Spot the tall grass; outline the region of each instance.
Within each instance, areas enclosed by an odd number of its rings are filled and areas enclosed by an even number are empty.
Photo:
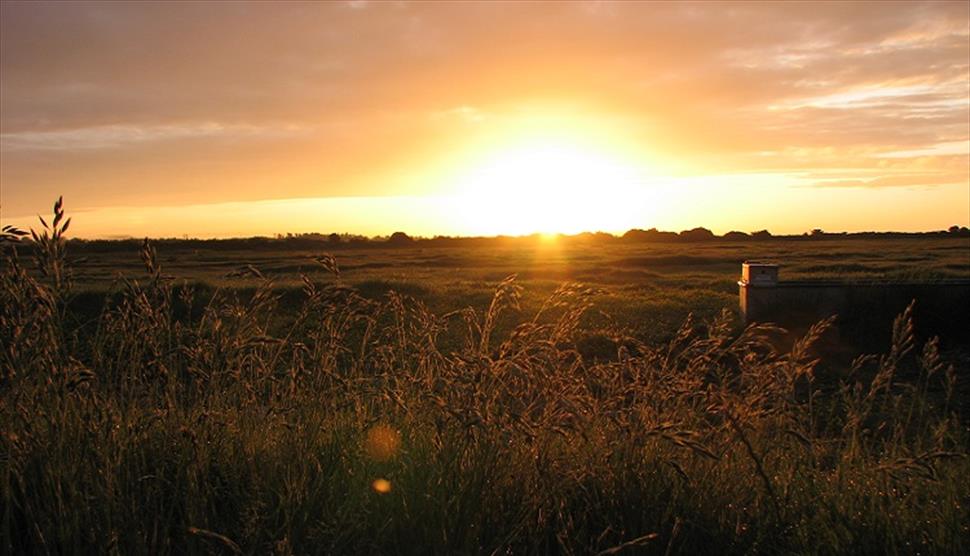
[[[70,308],[73,283],[63,239],[67,224],[59,201],[51,225],[18,250],[7,249],[0,275],[0,497],[0,549],[9,553],[277,553],[605,554],[792,553],[953,554],[970,552],[970,489],[966,423],[958,414],[957,371],[942,359],[936,341],[916,346],[909,310],[895,321],[893,345],[881,356],[864,356],[822,381],[814,348],[832,322],[820,322],[789,349],[778,350],[776,328],[758,324],[738,332],[729,315],[708,323],[688,323],[665,345],[646,345],[616,325],[592,331],[585,316],[595,291],[576,284],[563,285],[533,316],[517,312],[521,290],[512,277],[498,284],[491,306],[433,315],[421,302],[392,292],[376,302],[340,282],[337,261],[322,254],[318,261],[335,279],[323,284],[304,278],[304,302],[294,317],[279,320],[274,283],[252,266],[238,270],[256,284],[252,293],[223,289],[204,302],[165,274],[150,242],[141,248],[145,275],[122,280],[96,320],[80,321]],[[608,341],[612,357],[591,360],[581,355],[576,343],[593,332]],[[441,348],[443,333],[459,333],[464,342],[451,352]],[[514,317],[518,323],[508,335],[497,336],[496,323]]]

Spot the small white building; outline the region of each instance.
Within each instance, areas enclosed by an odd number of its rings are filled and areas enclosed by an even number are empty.
[[[779,268],[777,264],[754,261],[745,261],[742,265],[742,273],[739,285],[744,286],[765,286],[772,287],[778,285],[778,276]]]

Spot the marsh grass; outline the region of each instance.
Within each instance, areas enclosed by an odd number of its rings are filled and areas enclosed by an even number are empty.
[[[436,313],[419,300],[378,283],[379,298],[344,283],[336,260],[321,253],[317,261],[332,280],[303,277],[298,302],[282,303],[272,278],[250,265],[232,271],[248,288],[218,288],[197,300],[198,288],[169,277],[149,241],[141,246],[142,276],[122,278],[95,318],[77,318],[60,201],[51,224],[33,237],[31,262],[8,249],[0,276],[0,468],[2,491],[0,546],[7,553],[247,553],[591,554],[890,553],[956,554],[970,551],[970,490],[966,424],[958,413],[961,381],[934,341],[916,345],[910,309],[895,320],[892,343],[883,355],[861,356],[819,384],[816,346],[832,322],[822,321],[784,352],[776,348],[779,330],[762,324],[741,330],[729,313],[702,323],[688,319],[668,342],[650,344],[604,315],[591,315],[598,290],[570,282],[559,287],[535,310],[522,311],[522,288],[513,276],[499,282],[488,306]],[[584,356],[584,344],[593,341],[607,358]]]

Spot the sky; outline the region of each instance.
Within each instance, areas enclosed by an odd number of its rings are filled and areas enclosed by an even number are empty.
[[[399,230],[415,235],[478,235],[707,227],[718,233],[767,229],[776,232],[889,230],[918,231],[970,225],[970,5],[966,2],[807,3],[515,2],[460,3],[352,2],[261,3],[19,2],[0,3],[0,219],[6,224],[33,226],[60,194],[73,217],[72,234],[81,237],[227,237],[316,231],[384,235]]]

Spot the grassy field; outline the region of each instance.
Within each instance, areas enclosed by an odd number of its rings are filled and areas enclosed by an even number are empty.
[[[892,323],[894,341],[881,354],[830,365],[823,378],[813,347],[828,324],[821,323],[787,350],[776,349],[779,331],[767,325],[742,328],[736,319],[737,279],[741,260],[768,258],[782,262],[784,277],[933,278],[970,276],[968,239],[784,241],[663,245],[531,241],[471,248],[342,249],[336,252],[339,274],[320,251],[185,249],[171,243],[123,252],[69,251],[55,222],[53,231],[14,257],[8,249],[0,271],[0,486],[0,546],[5,553],[486,554],[888,554],[960,554],[970,551],[970,496],[965,359],[916,340],[907,313]]]
[[[512,274],[523,288],[521,307],[526,314],[533,312],[564,282],[579,282],[596,289],[591,312],[604,312],[642,339],[653,342],[669,340],[690,313],[701,320],[717,317],[723,309],[737,313],[739,268],[744,260],[771,260],[782,264],[782,279],[835,278],[846,280],[970,278],[970,238],[836,239],[822,241],[782,240],[672,244],[652,243],[628,244],[563,239],[557,242],[539,238],[488,242],[473,247],[333,248],[322,241],[318,249],[259,249],[189,248],[175,242],[157,246],[159,263],[176,285],[186,282],[207,295],[219,288],[251,291],[257,282],[250,273],[228,278],[250,264],[272,282],[289,309],[301,304],[302,275],[320,283],[340,283],[356,288],[366,298],[379,299],[391,290],[414,297],[438,314],[470,306],[483,311],[489,304],[497,284]],[[89,296],[90,312],[99,309],[104,292],[118,290],[119,276],[136,276],[144,271],[139,255],[140,242],[129,242],[125,248],[104,253],[77,246],[71,254],[84,260],[73,267],[78,291]],[[340,273],[339,280],[314,259],[327,252],[335,257]],[[512,317],[499,324],[507,328],[515,323]]]

